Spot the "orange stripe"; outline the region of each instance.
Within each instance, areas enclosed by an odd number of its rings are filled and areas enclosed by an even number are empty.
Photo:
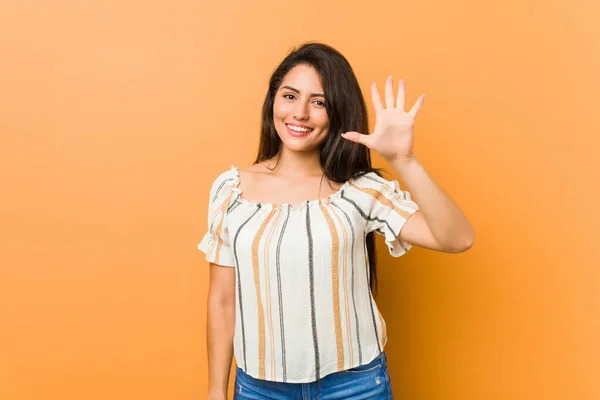
[[[384,347],[386,345],[387,341],[387,333],[386,324],[384,319],[381,313],[378,308],[378,311],[382,332],[382,347]]]
[[[336,218],[341,228],[344,238],[344,250],[342,254],[342,268],[344,280],[344,303],[346,318],[346,332],[350,357],[350,365],[354,365],[353,356],[353,348],[351,327],[350,318],[350,311],[348,297],[348,286],[347,282],[348,276],[347,270],[348,270],[347,264],[348,242],[348,237],[345,226],[342,221],[340,216],[336,212],[332,210],[332,213]]]
[[[401,194],[393,192],[392,196],[400,203],[407,207],[408,207],[414,210],[418,210],[418,207],[415,207],[415,205],[409,202],[402,198]]]
[[[339,261],[338,257],[339,253],[339,239],[338,234],[332,219],[326,210],[323,204],[319,204],[327,223],[332,239],[332,291],[333,303],[334,321],[336,341],[337,358],[338,370],[344,370],[344,355],[342,334],[340,310],[339,287]]]
[[[382,342],[384,337],[387,342],[387,334],[385,325],[385,322],[382,322],[383,318],[375,301],[372,297],[372,293],[369,287],[369,301],[374,302],[379,316],[381,328],[382,328]],[[367,276],[370,276],[370,266],[366,242],[366,240],[363,245],[365,260],[367,271]],[[382,349],[385,344],[386,343],[382,343],[382,345]],[[373,323],[375,323],[375,321],[373,318]]]
[[[350,183],[350,185],[360,191],[373,197],[382,204],[387,207],[391,208],[399,214],[406,219],[407,219],[412,215],[406,211],[399,208],[382,193],[376,189],[368,188],[362,188]],[[399,199],[401,204],[405,204],[404,202]]]
[[[259,365],[259,378],[264,380],[266,375],[265,368],[265,359],[266,355],[265,340],[265,329],[264,312],[261,295],[259,268],[259,260],[258,253],[260,241],[265,230],[268,224],[275,212],[274,208],[263,223],[253,239],[252,248],[252,260],[254,280],[257,298],[258,320],[258,331],[259,341],[258,345]]]
[[[226,199],[221,205],[220,209],[222,217],[216,230],[216,233],[218,240],[215,258],[217,264],[219,260],[220,251],[223,244],[221,237],[221,233],[223,224],[226,217],[226,212],[232,196],[234,192],[231,192]]]
[[[269,324],[271,351],[270,353],[271,357],[271,380],[275,380],[275,376],[276,362],[274,352],[275,354],[275,347],[272,314],[272,308],[270,284],[269,250],[274,231],[276,230],[277,223],[281,214],[279,212],[276,219],[271,228],[267,237],[267,240],[265,245],[264,258],[266,289],[267,313]]]

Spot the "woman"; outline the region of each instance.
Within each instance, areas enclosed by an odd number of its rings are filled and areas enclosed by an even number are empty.
[[[387,339],[385,323],[372,296],[376,284],[375,233],[383,235],[390,252],[395,257],[403,256],[413,245],[444,252],[462,252],[473,246],[474,234],[470,224],[456,204],[430,178],[413,153],[413,123],[425,97],[420,97],[408,112],[404,112],[404,84],[401,80],[394,100],[392,77],[385,82],[385,106],[374,82],[371,89],[376,118],[375,130],[369,135],[366,106],[356,78],[347,60],[336,50],[323,44],[309,43],[290,53],[272,74],[262,112],[262,126],[258,155],[253,165],[243,169],[234,166],[217,177],[211,188],[209,203],[209,229],[199,246],[210,263],[210,286],[208,304],[209,399],[226,399],[230,367],[234,352],[237,366],[234,399],[390,399],[392,395],[384,350]],[[400,190],[398,182],[386,180],[371,166],[370,149],[380,154],[407,185],[409,191]]]

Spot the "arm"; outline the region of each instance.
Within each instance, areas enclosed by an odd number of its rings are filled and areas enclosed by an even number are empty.
[[[209,378],[208,399],[213,400],[227,400],[227,395],[229,378],[233,354],[233,341],[235,322],[235,269],[231,267],[225,267],[210,263],[210,284],[207,305],[207,342]]]
[[[425,98],[421,95],[409,112],[404,112],[405,92],[404,81],[400,79],[397,97],[393,96],[393,81],[390,75],[385,83],[385,108],[382,102],[375,83],[370,87],[376,116],[375,130],[369,135],[356,132],[346,132],[341,135],[351,141],[363,144],[374,150],[388,162],[408,187],[410,193],[419,208],[406,222],[402,228],[398,238],[412,244],[431,249],[447,252],[461,252],[470,248],[474,241],[474,233],[470,224],[462,212],[449,196],[443,192],[429,176],[413,154],[414,132],[414,120]]]
[[[413,200],[418,204],[419,210],[407,220],[399,235],[400,240],[429,249],[451,253],[463,252],[472,247],[474,240],[473,228],[459,207],[433,180],[427,173],[423,167],[413,155],[409,161],[398,159],[390,160],[389,163],[407,187]]]

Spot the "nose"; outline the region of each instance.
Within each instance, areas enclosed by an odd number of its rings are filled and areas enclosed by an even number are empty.
[[[304,102],[300,101],[298,101],[296,106],[294,110],[294,118],[296,119],[303,120],[307,120],[309,117],[308,109],[308,105]]]

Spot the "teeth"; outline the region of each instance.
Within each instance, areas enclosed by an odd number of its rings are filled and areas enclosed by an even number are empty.
[[[301,132],[306,133],[312,131],[312,129],[308,128],[303,128],[295,126],[289,125],[287,126],[292,130],[297,132]]]

